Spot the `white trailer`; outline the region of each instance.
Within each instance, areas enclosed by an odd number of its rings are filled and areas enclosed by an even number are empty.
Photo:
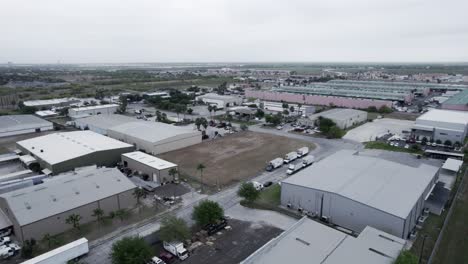
[[[282,158],[276,158],[272,160],[268,163],[266,170],[269,171],[270,171],[277,168],[281,167],[283,165],[284,161]]]
[[[309,148],[307,147],[301,147],[303,148],[299,148],[297,151],[298,156],[301,157],[302,157],[308,154],[309,152]]]
[[[290,164],[286,173],[289,175],[290,175],[298,171],[303,168],[303,163],[301,162],[299,162],[295,164]]]
[[[298,155],[297,156],[297,152],[291,152],[287,154],[286,154],[284,159],[284,163],[288,164],[290,162],[296,159],[297,159]]]
[[[310,165],[314,163],[315,161],[315,157],[313,155],[309,155],[307,156],[302,159],[303,167],[309,166]]]
[[[21,264],[66,264],[68,261],[76,259],[88,253],[89,251],[88,241],[86,238],[82,238],[75,241],[53,250],[26,261]]]
[[[7,259],[15,255],[15,250],[9,246],[3,245],[4,246],[0,246],[0,259]]]
[[[181,260],[186,260],[184,259],[188,258],[188,252],[185,248],[182,242],[169,242],[164,241],[163,244],[164,249],[166,250],[173,255],[177,257]]]

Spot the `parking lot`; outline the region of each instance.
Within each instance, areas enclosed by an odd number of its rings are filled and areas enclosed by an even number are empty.
[[[192,146],[160,155],[161,158],[178,164],[181,174],[190,176],[195,179],[200,180],[200,173],[197,169],[198,164],[202,163],[206,167],[203,171],[203,183],[215,188],[218,180],[221,187],[236,182],[242,181],[257,175],[264,170],[267,163],[271,160],[278,157],[283,157],[286,153],[297,150],[299,147],[308,146],[311,150],[316,147],[311,143],[296,139],[262,133],[252,132],[239,132],[214,140],[208,141]]]
[[[346,134],[343,138],[361,142],[375,141],[377,136],[378,137],[388,133],[402,135],[404,131],[410,132],[412,127],[414,123],[413,121],[385,118],[381,119],[376,119],[372,121],[374,122],[369,122],[350,130]]]

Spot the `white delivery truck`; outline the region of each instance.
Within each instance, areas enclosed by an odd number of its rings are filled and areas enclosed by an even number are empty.
[[[2,245],[4,246],[0,246],[0,259],[7,259],[13,256],[14,256],[15,252],[16,251],[12,248],[6,245]]]
[[[272,160],[268,163],[268,164],[266,168],[267,171],[271,171],[282,166],[284,162],[285,161],[281,158],[276,158]]]
[[[26,261],[21,264],[65,264],[72,260],[77,259],[82,256],[89,252],[88,240],[86,238],[82,238],[68,244],[45,253],[34,258]]]
[[[297,156],[297,152],[291,152],[287,154],[286,155],[284,159],[284,163],[288,164],[290,162],[296,159],[297,159],[298,155]]]
[[[164,249],[166,250],[173,255],[177,257],[181,260],[186,260],[184,259],[188,258],[188,252],[185,248],[182,242],[174,241],[176,242],[168,242],[164,241],[163,244]]]
[[[290,164],[286,173],[289,175],[290,175],[298,171],[303,168],[303,163],[301,162],[299,162],[295,164]]]
[[[315,157],[313,155],[309,155],[307,156],[302,159],[303,167],[306,167],[314,163],[315,161]]]
[[[299,148],[297,151],[298,156],[301,157],[302,157],[308,154],[309,152],[309,148],[307,147],[301,147],[303,148]]]

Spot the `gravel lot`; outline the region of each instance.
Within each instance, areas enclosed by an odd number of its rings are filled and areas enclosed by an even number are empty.
[[[252,132],[240,132],[228,136],[210,141],[206,141],[200,144],[160,155],[161,158],[175,163],[179,165],[179,169],[182,174],[188,175],[198,180],[200,179],[200,173],[196,169],[198,164],[202,163],[206,167],[203,173],[203,182],[210,186],[215,187],[218,179],[220,186],[224,186],[247,179],[264,171],[267,162],[277,157],[282,157],[289,152],[294,151],[303,146],[309,146],[310,149],[314,148],[314,144],[300,140],[285,137],[262,133]]]
[[[403,130],[410,131],[415,121],[402,120],[386,118],[382,119],[376,119],[372,122],[368,122],[349,131],[347,133],[343,138],[360,142],[374,141],[376,137],[389,132],[399,134],[401,135]]]

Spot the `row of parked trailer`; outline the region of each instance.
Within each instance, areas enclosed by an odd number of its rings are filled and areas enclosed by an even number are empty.
[[[309,151],[309,147],[302,147],[295,151],[287,153],[284,158],[275,158],[269,162],[266,168],[267,171],[271,171],[278,168],[283,166],[283,164],[289,164],[288,171],[287,169],[287,174],[292,174],[297,171],[312,164],[315,160],[314,156],[308,155]],[[301,162],[297,163],[291,163],[295,160],[301,158],[302,158]]]

